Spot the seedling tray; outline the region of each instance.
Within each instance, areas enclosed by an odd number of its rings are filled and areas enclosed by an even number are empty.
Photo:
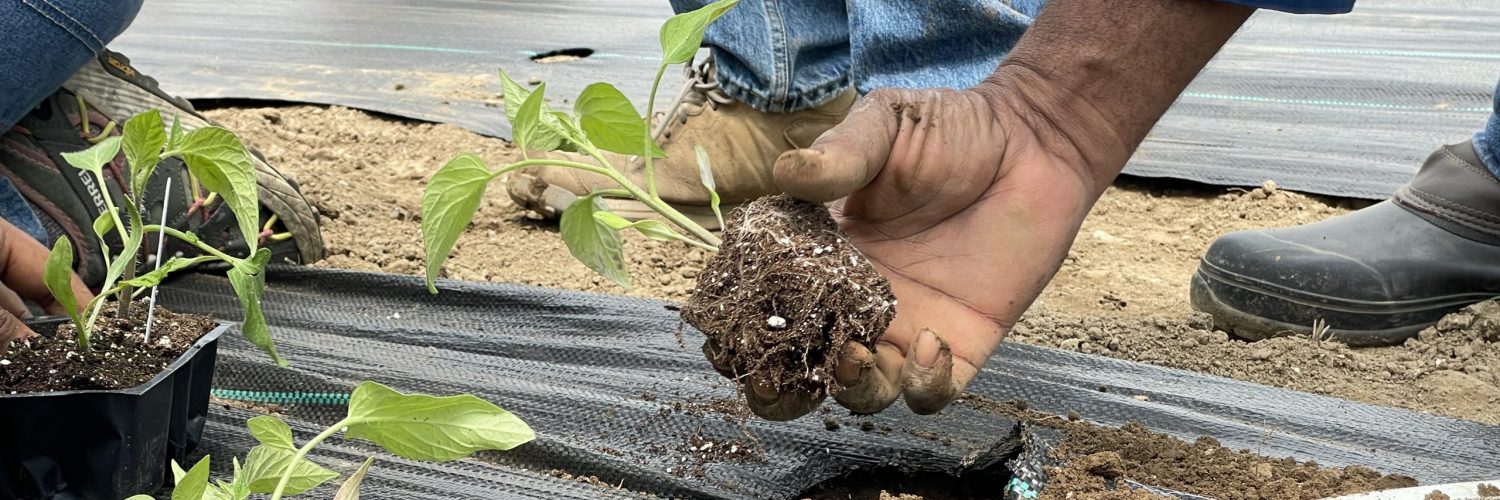
[[[163,371],[144,384],[120,390],[86,390],[0,395],[0,498],[25,500],[118,499],[159,489],[170,472],[168,461],[185,462],[188,454],[199,444],[207,417],[211,384],[217,357],[218,340],[232,323],[220,322]],[[60,320],[46,319],[28,324],[44,335],[54,331]]]

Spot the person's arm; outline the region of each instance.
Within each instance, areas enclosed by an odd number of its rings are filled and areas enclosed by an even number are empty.
[[[1015,108],[1034,110],[1030,126],[1056,140],[1055,149],[1076,149],[1094,176],[1105,186],[1116,176],[1140,142],[1189,83],[1254,11],[1249,7],[1211,0],[1128,0],[1107,2],[1063,0],[1050,2],[1032,26],[988,80],[976,89]]]
[[[792,196],[819,202],[841,200],[832,210],[844,230],[891,284],[899,302],[895,319],[873,351],[853,342],[845,346],[835,378],[844,387],[833,396],[854,413],[880,412],[902,395],[917,413],[936,412],[957,397],[1055,273],[1090,207],[1121,169],[1139,142],[1181,91],[1252,12],[1249,7],[1205,0],[1052,0],[991,78],[970,90],[878,90],[865,97],[845,120],[806,149],[785,152],[774,167],[777,185]],[[778,394],[753,380],[746,382],[747,401],[756,413],[768,419],[793,419],[815,408],[821,394]]]

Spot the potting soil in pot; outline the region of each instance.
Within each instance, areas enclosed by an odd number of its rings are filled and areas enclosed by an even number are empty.
[[[145,300],[130,307],[128,319],[118,318],[116,303],[105,304],[91,337],[91,348],[86,351],[79,348],[73,323],[57,325],[55,333],[14,342],[0,358],[0,391],[6,394],[73,390],[119,389],[137,386],[153,378],[185,352],[200,337],[216,325],[210,316],[176,313],[157,307],[150,339],[144,336],[148,312]]]

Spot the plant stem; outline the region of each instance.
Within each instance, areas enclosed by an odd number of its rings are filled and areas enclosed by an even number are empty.
[[[665,202],[644,192],[621,174],[613,169],[584,163],[550,159],[537,159],[513,163],[492,172],[491,179],[520,168],[532,166],[553,166],[579,169],[599,174],[608,177],[619,185],[634,198],[650,207],[676,225],[689,232],[703,243],[702,247],[716,251],[721,242],[717,236],[692,221]]]
[[[351,416],[346,418],[334,424],[312,439],[299,449],[285,470],[271,496],[271,500],[280,500],[294,470],[296,464],[306,457],[310,450],[334,434],[350,425],[354,420]]]
[[[643,139],[644,173],[650,200],[660,202],[654,181],[653,160],[653,135],[652,118],[654,114],[654,105],[660,82],[667,67],[667,64],[660,64],[654,79],[648,99],[648,105],[645,111],[645,134]]]
[[[204,243],[195,236],[167,226],[153,225],[147,225],[142,229],[147,232],[159,232],[193,245],[199,249],[222,260],[227,263],[234,265],[243,260],[229,255]]]

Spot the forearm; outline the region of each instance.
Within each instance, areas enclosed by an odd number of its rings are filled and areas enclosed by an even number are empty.
[[[1117,175],[1139,143],[1186,86],[1253,12],[1251,8],[1208,0],[1052,0],[990,78],[980,88],[992,102],[1016,109],[1049,143],[1048,148],[1071,152],[1102,189]]]

